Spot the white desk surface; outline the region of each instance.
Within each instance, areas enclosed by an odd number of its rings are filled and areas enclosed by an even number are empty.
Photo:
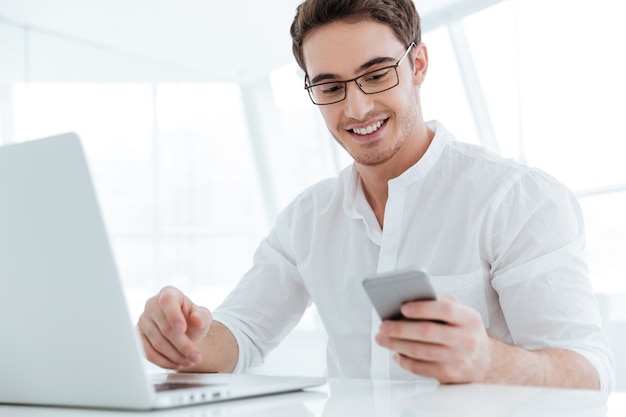
[[[473,384],[445,386],[398,381],[380,381],[341,379],[331,379],[326,385],[305,391],[241,400],[228,401],[206,405],[185,407],[162,411],[136,412],[0,405],[0,417],[72,417],[76,416],[95,417],[142,417],[146,416],[171,417],[216,417],[220,416],[255,417],[413,417],[441,416],[450,417],[469,416],[492,417],[545,417],[622,417],[626,416],[626,392],[616,392],[609,394],[592,391],[551,389]]]

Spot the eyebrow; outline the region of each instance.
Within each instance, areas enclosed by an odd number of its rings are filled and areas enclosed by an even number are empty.
[[[396,58],[388,57],[379,57],[370,60],[358,67],[354,74],[357,74],[363,72],[376,65],[383,63],[394,62],[394,64],[397,60]],[[339,76],[335,74],[329,73],[324,73],[316,76],[310,80],[311,85],[320,83],[326,81],[330,81],[335,80],[340,81]]]

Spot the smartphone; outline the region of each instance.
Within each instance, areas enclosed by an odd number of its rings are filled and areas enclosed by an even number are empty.
[[[407,320],[400,312],[401,306],[406,303],[411,301],[432,300],[436,299],[436,294],[425,271],[421,270],[405,270],[379,274],[374,276],[366,277],[363,281],[363,286],[369,297],[375,309],[382,320]]]

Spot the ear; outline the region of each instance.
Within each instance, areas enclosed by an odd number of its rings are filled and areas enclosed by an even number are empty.
[[[420,43],[414,48],[413,53],[413,63],[414,71],[413,78],[415,86],[420,86],[424,82],[426,75],[428,67],[428,54],[426,45],[424,43]]]

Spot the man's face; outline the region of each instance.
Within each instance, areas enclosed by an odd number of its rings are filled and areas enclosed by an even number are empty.
[[[374,94],[364,94],[353,81],[348,84],[346,100],[333,104],[318,106],[329,130],[334,137],[360,165],[377,166],[389,161],[397,154],[403,151],[403,145],[415,136],[415,127],[421,115],[417,86],[422,82],[426,63],[419,60],[419,56],[426,57],[422,45],[418,45],[397,68],[399,85],[389,90]],[[304,39],[303,50],[310,84],[351,79],[371,71],[395,64],[409,46],[402,44],[387,25],[367,20],[356,23],[336,22],[317,28]],[[414,61],[414,68],[409,61]]]

